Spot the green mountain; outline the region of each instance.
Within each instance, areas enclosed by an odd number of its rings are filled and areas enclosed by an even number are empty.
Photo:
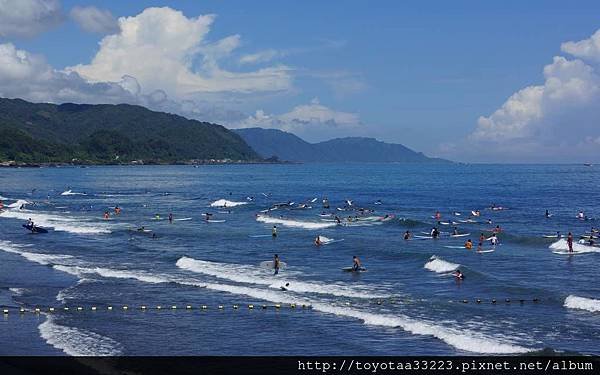
[[[318,143],[309,143],[290,133],[273,129],[248,128],[235,130],[247,143],[263,157],[277,156],[281,160],[299,162],[403,162],[448,163],[445,159],[430,158],[419,152],[414,151],[400,144],[392,144],[379,141],[373,138],[354,137],[338,138]]]
[[[0,99],[0,161],[15,161],[19,163],[58,163],[76,161],[84,163],[125,163],[140,159],[147,163],[171,163],[194,160],[226,159],[248,161],[260,160],[260,156],[244,142],[240,136],[219,125],[187,119],[176,115],[152,111],[140,106],[121,104],[117,105],[37,104],[18,99]]]

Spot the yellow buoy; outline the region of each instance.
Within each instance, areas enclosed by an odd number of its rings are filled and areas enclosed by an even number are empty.
[[[277,309],[280,309],[281,307],[281,305],[280,304],[276,304],[273,306]]]
[[[249,304],[248,307],[248,309],[252,309],[255,307],[251,304]]]
[[[92,311],[96,311],[97,309],[97,307],[96,306],[92,306],[91,309]]]
[[[189,310],[193,308],[192,307],[191,305],[187,305],[186,308],[187,309]]]
[[[35,308],[34,312],[35,310],[35,313],[40,313],[40,308]]]
[[[3,313],[6,314],[10,313],[9,312],[9,310],[7,309],[3,309]]]
[[[234,310],[235,309],[238,309],[238,305],[233,305]]]
[[[201,309],[206,310],[208,307],[206,305],[202,305],[201,308]]]
[[[141,310],[146,310],[147,307],[144,305],[142,305],[141,308]]]
[[[296,307],[296,305],[294,304],[290,304],[290,308],[292,308],[292,309]]]
[[[84,309],[81,307],[77,307],[78,312],[79,311],[82,311]]]
[[[113,307],[112,306],[108,306],[107,309],[111,311],[113,310]]]
[[[65,311],[69,311],[69,307],[64,307],[63,310]]]
[[[124,310],[128,310],[128,305],[127,307],[126,305],[121,308]]]
[[[223,310],[224,308],[224,306],[223,305],[219,305],[218,308],[218,309]]]
[[[162,307],[159,305],[157,305],[156,308],[158,310],[160,310]]]
[[[55,310],[55,308],[54,307],[50,307],[49,310],[50,312],[54,312]]]
[[[174,309],[173,310],[178,308],[176,307],[178,306],[174,305],[170,307],[172,308],[170,309]]]
[[[25,309],[21,307],[19,310],[20,313],[25,313]]]

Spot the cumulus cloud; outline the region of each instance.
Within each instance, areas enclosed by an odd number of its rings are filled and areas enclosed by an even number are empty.
[[[593,34],[590,38],[575,42],[571,41],[563,43],[561,46],[562,51],[579,58],[592,60],[593,61],[600,62],[600,29]]]
[[[238,122],[232,122],[228,124],[230,127],[237,128],[257,127],[278,129],[291,132],[298,135],[312,135],[308,138],[318,139],[319,138],[328,138],[329,134],[339,134],[340,129],[346,132],[351,132],[355,131],[361,127],[361,121],[357,114],[335,110],[323,105],[315,98],[308,104],[295,106],[290,112],[277,115],[273,114],[268,114],[263,110],[257,110],[254,115],[249,116]],[[327,136],[320,137],[315,134],[322,134]]]
[[[0,37],[31,37],[55,26],[60,23],[64,19],[59,0],[0,0]]]
[[[600,127],[597,120],[600,114],[600,75],[599,66],[595,64],[597,51],[594,47],[600,33],[596,32],[591,38],[578,42],[569,42],[562,45],[562,50],[580,58],[571,59],[561,56],[555,56],[552,63],[543,68],[544,83],[523,88],[512,95],[508,99],[499,109],[487,117],[483,116],[478,119],[477,127],[470,137],[475,149],[487,155],[495,154],[498,158],[504,156],[523,160],[570,161],[588,157],[600,158],[600,154],[595,141],[600,135]]]
[[[248,72],[233,72],[221,68],[218,61],[228,56],[240,45],[240,37],[235,34],[212,43],[206,40],[215,15],[204,15],[188,18],[182,12],[166,7],[164,8],[148,8],[136,16],[119,18],[120,33],[105,36],[100,43],[100,48],[90,64],[82,64],[67,68],[92,82],[115,81],[124,75],[134,76],[146,91],[164,90],[170,97],[181,99],[197,98],[205,94],[226,92],[248,94],[259,92],[273,92],[289,90],[292,85],[290,69],[284,66],[272,66]]]
[[[70,13],[71,18],[84,30],[91,33],[108,34],[113,34],[119,32],[119,25],[117,21],[108,10],[103,10],[93,6],[82,7],[80,6],[75,6]]]

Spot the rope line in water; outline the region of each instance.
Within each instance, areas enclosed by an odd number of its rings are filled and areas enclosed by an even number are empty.
[[[274,304],[270,305],[264,304],[257,305],[253,304],[240,304],[226,305],[222,304],[214,306],[202,305],[195,306],[190,304],[181,306],[174,304],[170,305],[141,305],[137,306],[123,305],[115,306],[111,305],[100,307],[94,305],[88,306],[38,306],[30,308],[10,306],[0,306],[4,315],[7,315],[12,312],[17,312],[21,314],[30,313],[38,314],[43,313],[65,312],[102,311],[165,311],[198,310],[202,311],[211,310],[216,310],[220,311],[229,310],[237,310],[244,308],[249,310],[260,309],[265,310],[269,309],[273,310],[290,309],[311,309],[312,305],[300,304]],[[514,299],[506,298],[502,300],[496,299],[477,299],[471,300],[466,299],[460,300],[450,300],[449,303],[459,303],[466,304],[470,303],[481,304],[490,304],[494,305],[515,303],[520,304],[530,303],[537,304],[541,302],[539,298],[527,299]],[[406,301],[391,299],[384,299],[371,302],[373,304],[380,305],[401,303]],[[361,305],[350,302],[345,302],[345,306],[356,305]]]
[[[103,307],[93,306],[63,306],[59,307],[51,306],[27,308],[23,307],[6,306],[2,307],[2,312],[5,316],[12,312],[18,312],[19,314],[32,313],[36,314],[45,313],[63,312],[106,311],[147,311],[151,310],[156,311],[175,311],[184,310],[188,311],[195,310],[199,310],[203,311],[210,310],[217,310],[221,311],[228,310],[237,310],[243,308],[250,310],[259,309],[265,310],[269,309],[273,310],[290,309],[311,309],[311,305],[285,304],[280,304],[268,305],[264,304],[258,305],[251,304],[243,305],[236,304],[230,305],[218,305],[210,307],[206,305],[195,306],[190,304],[182,306],[174,305],[156,305],[152,306],[148,305],[131,306],[127,305],[115,306],[110,305]]]

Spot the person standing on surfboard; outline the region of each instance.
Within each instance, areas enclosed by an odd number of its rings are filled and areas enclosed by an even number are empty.
[[[277,253],[276,255],[275,253],[274,258],[273,264],[274,270],[274,275],[276,275],[279,273],[280,265],[280,260]]]
[[[569,232],[567,238],[568,250],[571,254],[573,251],[573,236],[571,232]]]
[[[353,265],[352,267],[353,271],[359,271],[361,267],[361,263],[357,256],[353,256]]]
[[[272,229],[272,236],[273,238],[277,237],[277,227],[274,225]]]
[[[168,219],[170,224],[171,223],[173,222],[173,214],[171,213],[169,213]]]

